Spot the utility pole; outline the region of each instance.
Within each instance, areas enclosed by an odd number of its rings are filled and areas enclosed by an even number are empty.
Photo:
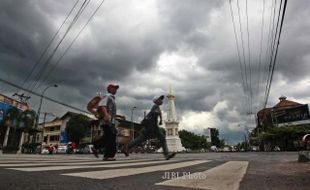
[[[49,89],[51,87],[58,87],[58,85],[56,84],[48,86],[43,90],[43,91],[41,95],[40,94],[41,99],[40,97],[39,109],[38,107],[36,122],[35,126],[36,130],[38,128],[39,120],[41,109],[43,99],[44,95],[44,94],[48,88]]]
[[[26,103],[29,98],[30,100],[30,96],[25,96],[24,93],[22,94],[15,93],[11,96],[15,97],[13,96],[18,96],[19,100],[23,103]]]
[[[134,129],[133,116],[133,112],[135,108],[136,110],[136,106],[133,106],[131,109],[131,124],[132,136],[132,140],[134,140]]]

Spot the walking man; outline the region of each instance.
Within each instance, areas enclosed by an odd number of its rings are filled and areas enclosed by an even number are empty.
[[[159,119],[159,125],[162,125],[162,114],[160,109],[160,105],[162,105],[164,97],[164,95],[160,95],[162,96],[156,96],[152,99],[154,104],[150,111],[140,124],[144,126],[143,127],[142,132],[140,136],[132,141],[127,145],[126,144],[123,148],[123,153],[127,156],[129,156],[129,150],[133,147],[140,144],[148,139],[156,137],[158,139],[159,139],[163,150],[163,154],[164,154],[166,160],[168,160],[175,156],[176,153],[169,153],[168,150],[166,140],[164,135],[160,130],[159,126],[158,125],[158,117]]]
[[[98,109],[98,113],[97,117],[98,117],[100,125],[103,129],[104,133],[104,135],[102,136],[97,140],[93,142],[94,147],[92,149],[94,156],[98,158],[98,153],[100,148],[105,147],[105,151],[103,160],[108,161],[112,161],[117,160],[113,157],[115,157],[116,151],[116,137],[117,131],[115,127],[116,107],[115,99],[115,95],[119,87],[119,85],[112,84],[108,84],[107,89],[108,94],[104,95],[99,103]]]

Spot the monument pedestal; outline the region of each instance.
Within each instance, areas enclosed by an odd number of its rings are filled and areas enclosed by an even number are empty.
[[[182,146],[180,138],[177,136],[170,136],[166,137],[167,146],[169,151],[170,152],[178,152],[185,151],[185,148]]]

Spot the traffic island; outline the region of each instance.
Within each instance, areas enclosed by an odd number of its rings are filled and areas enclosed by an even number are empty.
[[[298,154],[298,162],[309,162],[310,160],[310,151],[299,151]]]

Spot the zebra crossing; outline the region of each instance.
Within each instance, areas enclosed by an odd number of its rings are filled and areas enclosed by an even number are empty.
[[[155,182],[153,185],[164,188],[165,187],[176,187],[199,189],[239,189],[239,185],[246,173],[248,165],[248,161],[232,161],[215,163],[215,161],[204,159],[174,159],[170,160],[156,159],[146,159],[120,158],[116,161],[104,161],[90,157],[60,156],[35,156],[28,155],[16,157],[12,156],[0,157],[0,169],[4,169],[12,171],[31,173],[38,172],[50,172],[49,174],[66,177],[72,177],[83,180],[91,179],[92,180],[104,180],[118,178],[126,178],[136,176],[156,173],[160,172],[162,177]],[[190,172],[185,170],[184,168],[194,170]]]

